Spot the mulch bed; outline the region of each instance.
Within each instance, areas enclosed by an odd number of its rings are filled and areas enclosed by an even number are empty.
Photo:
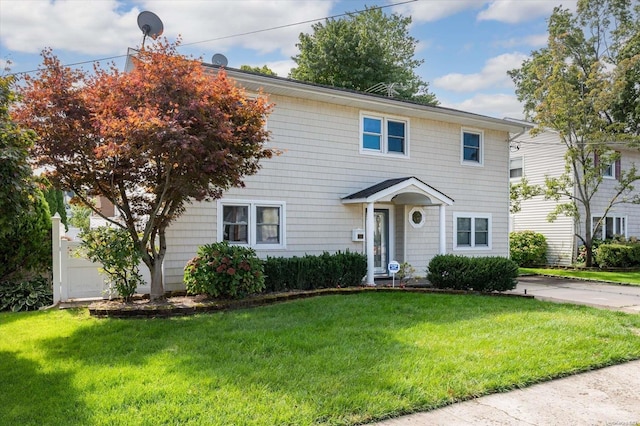
[[[334,288],[305,291],[294,291],[256,295],[238,300],[229,300],[211,299],[201,295],[194,296],[182,295],[169,295],[164,301],[151,301],[147,298],[139,298],[127,303],[118,299],[93,302],[88,307],[91,316],[102,318],[162,318],[249,308],[270,305],[276,303],[319,296],[339,294],[346,295],[373,291],[378,292],[390,292],[394,291],[421,293],[461,294],[472,294],[490,296],[501,296],[534,298],[530,295],[525,295],[501,293],[484,293],[467,291],[445,290],[430,288],[394,287],[350,287],[348,288]]]

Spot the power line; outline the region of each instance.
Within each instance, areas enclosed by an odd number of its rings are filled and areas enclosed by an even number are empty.
[[[382,6],[377,6],[351,12],[346,12],[322,18],[317,18],[304,21],[257,30],[241,33],[195,42],[181,44],[180,47],[188,46],[222,40],[232,38],[261,33],[305,24],[314,22],[342,17],[362,13],[368,10],[380,10],[395,6],[406,4],[418,1],[419,0],[407,0]],[[70,67],[111,60],[127,57],[127,55],[119,55],[115,56],[85,61],[62,65],[65,67]],[[15,76],[24,74],[28,74],[39,71],[38,69],[33,69],[35,70],[24,71],[8,74],[11,76]]]

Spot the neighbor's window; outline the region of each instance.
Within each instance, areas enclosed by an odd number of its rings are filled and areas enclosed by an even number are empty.
[[[407,135],[408,129],[408,121],[394,118],[363,115],[361,123],[362,129],[361,152],[406,155],[408,154],[408,139]]]
[[[239,244],[263,248],[280,248],[284,246],[284,203],[260,202],[241,202],[220,200],[218,204],[218,240],[235,244]]]
[[[489,249],[491,246],[491,215],[483,214],[455,213],[454,216],[454,234],[455,238],[454,245],[454,249]]]
[[[521,157],[515,157],[510,159],[510,179],[519,179],[523,177],[523,158]]]
[[[480,131],[462,130],[462,164],[470,164],[481,165],[483,162],[483,133]]]
[[[608,216],[598,225],[600,217],[593,217],[592,220],[593,238],[596,239],[603,240],[610,239],[616,236],[620,236],[627,237],[626,221],[626,217],[622,216]]]

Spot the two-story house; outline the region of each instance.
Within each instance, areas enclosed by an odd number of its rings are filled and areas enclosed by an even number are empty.
[[[625,148],[623,144],[612,145],[612,149],[620,152],[620,159],[607,167],[603,175],[603,180],[591,202],[591,215],[587,218],[581,209],[580,220],[560,214],[555,221],[549,222],[548,216],[556,207],[555,200],[545,200],[542,195],[521,202],[521,210],[511,217],[511,230],[516,231],[530,230],[544,234],[548,245],[547,258],[549,265],[573,265],[582,242],[575,235],[584,235],[585,222],[590,225],[596,239],[605,239],[617,236],[631,237],[640,235],[640,205],[627,203],[617,204],[605,212],[613,196],[622,170],[627,170],[635,164],[640,164],[640,152],[636,149]],[[534,137],[527,132],[514,138],[510,161],[510,178],[513,183],[518,183],[524,176],[530,185],[538,185],[544,189],[545,176],[558,177],[564,173],[566,147],[555,131],[547,130]],[[565,198],[559,202],[570,201]]]
[[[366,254],[368,262],[367,284],[373,284],[376,277],[387,276],[388,261],[410,262],[423,277],[430,259],[437,254],[450,253],[473,256],[508,256],[509,200],[509,134],[523,131],[526,125],[442,107],[427,106],[380,96],[305,83],[288,79],[228,69],[227,74],[251,94],[261,90],[275,106],[266,123],[271,135],[269,145],[282,151],[281,155],[262,161],[262,168],[256,175],[245,178],[246,187],[230,189],[216,202],[194,203],[168,230],[168,249],[164,267],[166,288],[170,290],[181,288],[184,266],[200,245],[222,241],[254,247],[260,257],[287,257],[349,250]],[[220,71],[217,67],[204,65],[211,74]]]

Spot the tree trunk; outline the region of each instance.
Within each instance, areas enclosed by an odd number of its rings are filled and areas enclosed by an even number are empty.
[[[149,267],[151,280],[150,287],[150,300],[154,301],[163,300],[165,296],[163,278],[163,271],[162,267],[163,263],[163,258],[158,259],[156,258],[151,260],[151,265],[146,265]]]

